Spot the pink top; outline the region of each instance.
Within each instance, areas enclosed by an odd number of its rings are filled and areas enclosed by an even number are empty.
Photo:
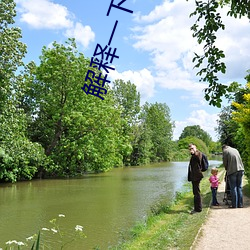
[[[218,177],[215,175],[211,175],[209,179],[210,183],[211,183],[211,187],[218,187],[219,181]]]

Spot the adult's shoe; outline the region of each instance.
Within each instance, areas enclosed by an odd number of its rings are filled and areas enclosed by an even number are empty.
[[[191,214],[200,213],[201,211],[192,210],[190,213]]]

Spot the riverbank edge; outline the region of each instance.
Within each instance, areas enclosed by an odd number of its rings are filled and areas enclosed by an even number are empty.
[[[203,207],[203,211],[199,214],[189,215],[193,207],[193,196],[191,188],[191,183],[187,183],[183,188],[183,191],[177,192],[174,200],[170,205],[158,204],[158,210],[152,209],[145,222],[139,222],[130,230],[129,234],[124,237],[117,246],[109,248],[115,250],[133,250],[144,249],[142,250],[151,249],[159,250],[168,249],[191,249],[199,236],[200,229],[206,220],[209,212],[211,201],[211,195],[210,184],[208,180],[209,176],[205,176],[201,182],[201,188]],[[219,177],[221,182],[223,181],[225,170],[219,167]]]

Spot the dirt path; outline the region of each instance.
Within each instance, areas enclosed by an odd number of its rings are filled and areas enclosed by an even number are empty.
[[[207,220],[202,227],[191,249],[196,250],[209,250],[213,249],[220,250],[218,249],[243,250],[249,250],[250,248],[250,199],[244,196],[244,201],[243,199],[244,206],[243,208],[231,209],[223,202],[225,190],[225,182],[223,181],[218,189],[218,194],[217,198],[220,205],[219,207],[211,207],[208,212],[208,216]]]

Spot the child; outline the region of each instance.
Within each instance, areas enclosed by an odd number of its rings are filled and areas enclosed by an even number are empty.
[[[211,171],[211,175],[209,179],[210,183],[211,183],[212,197],[212,205],[215,206],[219,206],[219,204],[217,200],[217,193],[218,185],[220,184],[219,180],[217,176],[218,172],[218,169],[216,168],[212,168]]]

